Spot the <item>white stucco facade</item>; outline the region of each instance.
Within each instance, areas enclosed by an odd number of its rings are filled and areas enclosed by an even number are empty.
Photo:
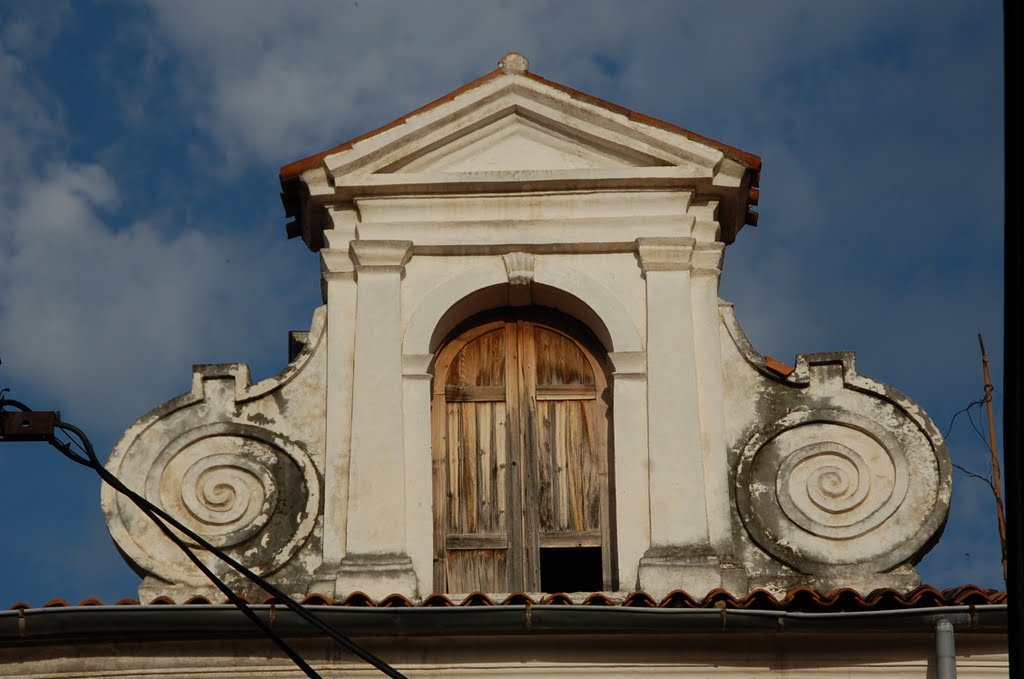
[[[596,338],[609,385],[609,525],[603,547],[612,566],[611,589],[662,595],[679,588],[699,597],[718,587],[740,595],[760,587],[780,592],[795,586],[910,589],[920,583],[913,566],[942,529],[949,504],[951,477],[945,445],[926,413],[900,393],[857,374],[852,354],[800,355],[793,373],[771,369],[743,336],[730,305],[718,297],[724,250],[746,223],[754,222],[760,159],[532,76],[521,57],[509,56],[498,70],[390,126],[281,170],[291,231],[320,253],[324,306],[317,310],[303,349],[282,374],[251,386],[244,365],[196,367],[192,392],[152,411],[127,432],[110,459],[109,470],[293,594],[425,596],[435,590],[435,515],[445,498],[434,497],[432,455],[438,415],[430,405],[436,354],[461,326],[483,312],[534,308],[581,323]],[[102,503],[112,535],[128,559],[143,573],[142,596],[208,594],[213,588],[130,504],[105,488]]]

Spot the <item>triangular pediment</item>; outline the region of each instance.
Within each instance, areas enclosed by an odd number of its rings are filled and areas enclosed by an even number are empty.
[[[437,148],[427,149],[382,169],[378,173],[425,172],[451,173],[543,170],[551,171],[608,168],[624,168],[662,166],[670,164],[664,160],[614,143],[602,143],[601,139],[585,138],[570,128],[558,129],[548,121],[538,120],[518,110],[476,129],[465,130],[462,136],[448,140]]]
[[[324,156],[324,166],[337,185],[352,185],[367,177],[374,184],[399,175],[471,175],[500,172],[570,172],[648,168],[673,168],[680,174],[695,177],[710,177],[723,156],[720,150],[678,134],[635,122],[616,112],[575,99],[549,86],[518,76],[504,76],[422,112],[417,113]]]
[[[748,209],[757,202],[756,189],[761,160],[757,157],[672,124],[645,116],[545,79],[530,72],[523,57],[507,54],[497,69],[388,124],[325,151],[281,167],[282,197],[287,214],[297,218],[288,228],[291,235],[302,235],[314,249],[321,245],[319,221],[309,221],[306,211],[374,196],[441,195],[575,191],[675,190],[691,192],[719,202],[718,221],[722,223],[723,237],[728,243],[743,223],[756,221],[756,214]]]

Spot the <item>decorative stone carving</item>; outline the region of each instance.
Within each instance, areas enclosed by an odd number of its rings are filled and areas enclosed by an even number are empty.
[[[293,571],[306,569],[320,548],[312,538],[321,520],[321,477],[323,434],[323,358],[318,350],[323,336],[323,308],[317,313],[307,342],[283,374],[251,386],[245,366],[195,366],[192,392],[155,409],[128,431],[112,455],[107,467],[134,489],[217,548],[223,550],[261,576],[273,575],[284,588],[303,594],[307,585]],[[102,504],[113,538],[132,565],[146,576],[139,592],[144,596],[214,593],[213,586],[157,526],[127,499],[104,487]],[[237,582],[237,575],[191,539],[184,540],[213,571]]]
[[[949,508],[951,468],[941,436],[923,410],[900,393],[856,374],[852,354],[804,354],[789,375],[754,351],[717,293],[724,250],[745,224],[756,224],[760,158],[667,124],[656,123],[529,74],[526,59],[513,52],[492,73],[391,125],[281,169],[289,232],[320,252],[324,301],[298,354],[282,374],[251,386],[244,365],[196,367],[191,392],[158,408],[130,428],[111,457],[109,469],[217,545],[292,593],[424,596],[444,578],[435,579],[431,431],[444,414],[431,409],[432,358],[455,329],[476,314],[519,306],[546,307],[545,313],[564,313],[589,328],[613,369],[607,394],[614,453],[610,467],[615,533],[601,543],[601,567],[617,571],[606,581],[623,591],[639,587],[658,597],[678,588],[698,597],[719,586],[738,596],[758,586],[778,592],[793,586],[910,589],[919,580],[912,566],[938,537]],[[214,588],[138,510],[108,489],[102,500],[111,534],[129,561],[144,577],[140,596],[209,594]],[[200,549],[200,557],[225,576],[228,570]],[[492,386],[477,385],[481,404],[493,397]],[[504,567],[485,558],[474,568]]]
[[[509,284],[516,286],[528,285],[533,282],[534,276],[534,255],[522,252],[514,252],[502,256],[503,261],[506,269]]]
[[[259,561],[251,562],[250,567],[257,572],[271,572],[287,561],[311,533],[319,504],[319,483],[312,463],[303,451],[260,427],[233,423],[214,423],[189,430],[170,443],[154,461],[147,479],[146,496],[159,498],[163,508],[216,547],[223,549],[258,544]]]
[[[739,516],[749,536],[759,548],[798,573],[813,576],[820,586],[893,586],[914,585],[916,576],[910,568],[885,576],[898,567],[915,562],[925,552],[944,523],[949,504],[951,477],[947,452],[932,423],[901,395],[856,374],[851,353],[802,355],[785,391],[774,391],[768,402],[789,410],[771,424],[759,425],[740,450],[735,475],[735,495]]]

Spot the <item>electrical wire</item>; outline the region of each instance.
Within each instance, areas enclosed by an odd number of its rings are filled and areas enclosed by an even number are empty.
[[[991,450],[988,441],[975,424],[970,411],[976,406],[980,406],[987,402],[985,397],[972,401],[966,406],[954,414],[951,419],[943,438],[948,439],[958,416],[966,413],[973,429],[982,439],[985,444],[987,450]],[[951,462],[952,466],[959,471],[967,476],[981,481],[985,483],[995,492],[995,487],[993,481],[987,477],[972,471],[954,462]]]
[[[217,576],[198,557],[157,515],[146,507],[136,503],[143,512],[193,563],[227,598],[232,603],[284,652],[310,679],[322,679],[319,674],[262,619],[251,608],[245,600],[240,597]],[[50,443],[69,459],[90,468],[94,468],[88,459],[82,457],[71,449],[71,443],[54,438]],[[57,424],[58,429],[64,430],[64,426]],[[115,487],[121,493],[121,488]],[[79,449],[84,449],[78,444]]]
[[[103,481],[134,503],[165,534],[230,601],[272,640],[309,678],[320,676],[275,632],[231,588],[212,572],[170,527],[176,529],[269,594],[302,619],[322,632],[358,657],[393,679],[407,679],[403,674],[326,623],[285,593],[219,549],[147,499],[129,488],[100,462],[90,441],[82,430],[67,422],[59,422],[54,426],[72,440],[66,443],[52,434],[48,442],[66,457],[80,465],[93,469]],[[32,412],[25,404],[5,397],[0,392],[0,413],[7,406],[12,406],[24,412]],[[81,454],[72,449],[72,443],[80,450]]]

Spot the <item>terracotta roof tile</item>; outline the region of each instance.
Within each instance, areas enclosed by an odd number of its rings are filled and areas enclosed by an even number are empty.
[[[534,605],[536,602],[528,595],[521,592],[509,594],[502,602],[501,605]]]
[[[587,597],[584,601],[582,605],[589,606],[614,606],[615,602],[607,596],[601,593],[596,593]]]
[[[401,594],[392,594],[375,601],[363,592],[354,592],[339,600],[314,593],[302,599],[303,605],[320,606],[413,608],[418,607],[558,605],[563,606],[616,606],[638,608],[714,608],[803,612],[838,612],[892,610],[950,606],[1001,605],[1007,603],[1007,592],[969,584],[941,591],[931,586],[922,586],[905,594],[892,589],[878,589],[864,596],[849,587],[822,592],[805,587],[790,589],[781,599],[760,588],[739,599],[723,589],[714,589],[699,600],[683,590],[674,590],[659,602],[645,591],[630,592],[624,599],[615,599],[603,593],[593,593],[578,604],[564,592],[546,595],[539,603],[523,592],[511,593],[498,604],[486,593],[474,592],[455,602],[445,594],[432,594],[417,604]],[[106,606],[105,602],[91,596],[75,605],[62,598],[51,599],[40,608]],[[159,596],[144,604],[130,598],[120,599],[115,606],[146,606],[177,605],[175,600],[167,596]],[[184,605],[199,606],[228,603],[197,595],[184,599]],[[7,610],[28,610],[36,607],[24,602],[17,602]],[[261,600],[262,604],[280,603],[268,596]]]
[[[341,606],[358,607],[371,607],[375,606],[374,602],[369,596],[362,592],[357,591],[349,594],[341,601],[336,603]]]
[[[641,591],[631,593],[627,596],[622,605],[626,607],[657,607],[657,603],[648,593]]]
[[[675,590],[663,598],[658,607],[675,608],[695,608],[699,606],[699,602],[694,599],[687,593],[681,590]]]
[[[468,595],[459,606],[491,606],[495,605],[493,601],[485,593],[479,592],[475,592]]]
[[[541,601],[541,605],[574,605],[572,599],[563,593],[555,593],[546,597]]]
[[[189,598],[185,601],[185,605],[210,605],[213,603],[206,597],[201,595],[197,595]]]
[[[764,355],[765,365],[768,369],[785,377],[792,373],[794,371],[794,367],[780,361],[770,356]]]
[[[410,608],[416,605],[408,598],[400,594],[392,594],[380,600],[377,604],[378,607],[405,608]]]
[[[303,598],[300,603],[305,606],[314,605],[332,605],[333,601],[330,597],[317,593],[312,593]]]
[[[425,598],[421,604],[423,607],[452,607],[456,605],[444,594],[432,594]]]

